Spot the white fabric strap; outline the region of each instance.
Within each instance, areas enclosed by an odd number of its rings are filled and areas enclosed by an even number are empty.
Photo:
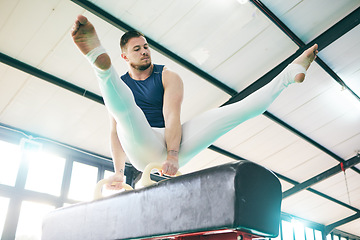
[[[97,47],[92,50],[86,54],[86,57],[91,64],[94,64],[96,60],[101,54],[106,53],[106,51],[101,45]]]
[[[304,73],[306,76],[306,70],[302,65],[295,63],[291,63],[286,67],[280,75],[283,75],[280,77],[284,78],[282,80],[285,86],[287,86],[290,84],[295,82],[295,76],[300,73]]]

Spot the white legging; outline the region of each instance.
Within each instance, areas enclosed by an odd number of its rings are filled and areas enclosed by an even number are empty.
[[[190,159],[209,146],[220,137],[241,123],[247,120],[263,113],[283,90],[290,84],[294,82],[296,74],[306,72],[305,68],[297,64],[290,64],[276,77],[269,83],[241,101],[205,112],[182,125],[182,137],[179,154],[179,163],[180,167],[186,164]],[[162,163],[166,160],[167,152],[164,135],[165,128],[152,128],[147,121],[143,112],[136,104],[132,92],[128,87],[119,77],[113,67],[105,71],[99,69],[95,67],[95,71],[99,81],[101,92],[108,110],[112,115],[117,123],[117,130],[119,139],[126,154],[133,166],[142,172],[146,165],[151,162],[155,162]]]

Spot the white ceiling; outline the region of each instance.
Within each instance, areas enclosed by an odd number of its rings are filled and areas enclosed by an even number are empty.
[[[140,0],[134,1],[109,0],[93,2],[103,9],[217,79],[238,92],[243,90],[298,50],[297,45],[251,3],[240,4],[235,0],[222,1],[216,0]],[[127,68],[120,57],[119,39],[123,32],[72,2],[65,0],[0,0],[0,52],[43,71],[96,94],[101,95],[91,68],[72,42],[70,31],[77,14],[85,14],[94,25],[118,72],[123,74]],[[109,144],[109,123],[105,107],[100,104],[4,64],[0,62],[0,123],[37,134],[76,147],[110,157]],[[341,91],[341,86],[315,62],[310,68],[303,84],[290,86],[268,109],[270,113],[302,133],[344,160],[354,157],[360,149],[360,101],[345,91]],[[340,163],[316,147],[265,116],[261,115],[242,124],[215,142],[215,146],[262,165],[297,182],[302,182]],[[308,43],[360,6],[360,0],[270,0],[261,1],[304,42]],[[153,62],[165,64],[181,75],[185,86],[182,123],[200,113],[224,104],[231,96],[170,59],[153,50]],[[359,25],[319,52],[319,56],[355,93],[360,94],[360,26]],[[327,225],[352,215],[354,211],[307,191],[302,191],[283,200],[282,211],[313,221]],[[349,191],[346,187],[344,174],[340,173],[311,187],[348,205],[350,196],[351,206],[360,209],[360,174],[350,169],[346,173]],[[186,173],[235,160],[206,149],[180,170]],[[360,219],[341,225],[338,229],[360,236]],[[282,180],[284,191],[294,186]]]

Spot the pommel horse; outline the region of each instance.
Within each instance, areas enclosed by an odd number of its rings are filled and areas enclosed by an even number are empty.
[[[278,235],[282,194],[281,185],[278,179],[271,171],[257,164],[243,160],[235,163],[227,164],[180,176],[139,189],[124,192],[90,202],[85,202],[54,210],[47,215],[43,222],[42,240],[76,240],[151,239],[198,240],[202,239],[211,240],[250,240],[256,238],[273,238]]]

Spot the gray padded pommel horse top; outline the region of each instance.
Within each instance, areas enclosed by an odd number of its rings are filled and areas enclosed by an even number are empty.
[[[165,236],[174,236],[178,234],[202,232],[223,229],[239,230],[259,236],[272,238],[278,236],[282,194],[281,185],[278,179],[271,171],[257,164],[247,161],[238,161],[238,162],[219,166],[184,175],[158,183],[146,188],[125,192],[95,201],[82,203],[52,211],[44,218],[42,240],[81,240],[130,239],[151,238]]]

